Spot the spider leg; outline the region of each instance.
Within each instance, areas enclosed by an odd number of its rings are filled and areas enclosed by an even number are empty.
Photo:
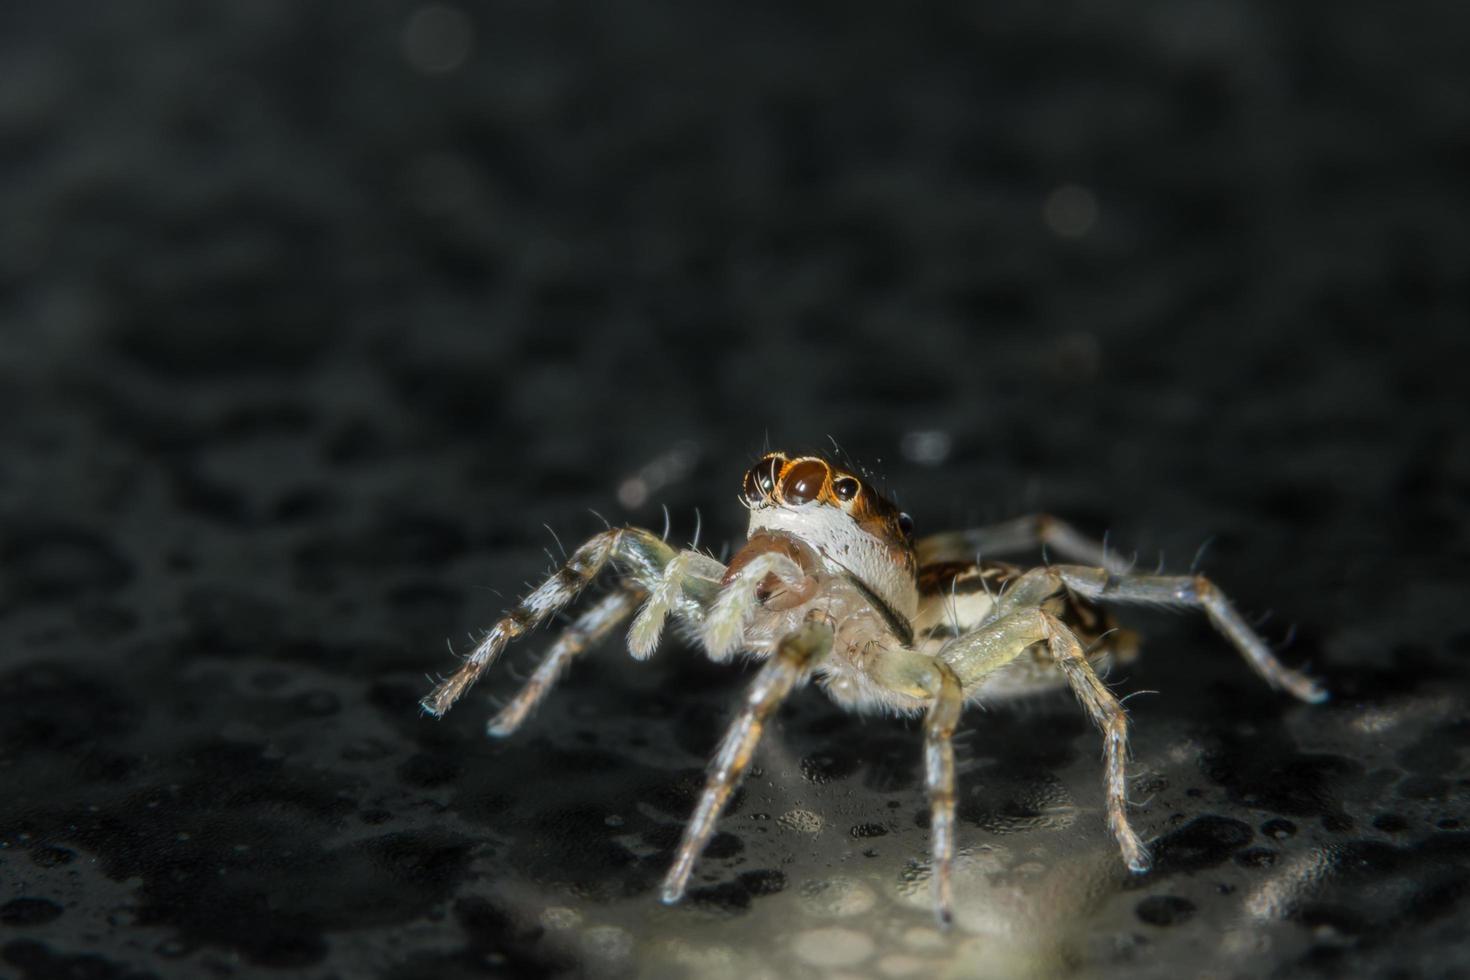
[[[1147,851],[1127,820],[1126,769],[1127,747],[1127,715],[1112,692],[1098,678],[1075,635],[1058,618],[1033,604],[1012,611],[948,643],[937,656],[952,668],[968,693],[980,687],[988,676],[1006,666],[1037,643],[1045,643],[1084,707],[1104,734],[1107,775],[1105,780],[1108,824],[1131,871],[1142,872],[1150,866]],[[1041,577],[1034,571],[1018,581],[1012,592],[1025,588],[1027,578],[1035,581]]]
[[[683,618],[699,623],[704,621],[706,604],[715,591],[724,572],[724,566],[713,558],[692,550],[680,552],[669,561],[631,627],[628,638],[630,653],[637,659],[647,659],[656,648],[669,613],[673,610]],[[691,599],[691,591],[697,596]]]
[[[605,596],[560,633],[531,677],[515,695],[487,724],[487,734],[493,737],[505,737],[516,731],[532,711],[544,698],[574,657],[601,640],[632,613],[646,593],[629,584]]]
[[[768,576],[774,575],[781,584],[793,590],[804,588],[807,577],[800,565],[784,554],[768,552],[757,556],[738,570],[730,581],[724,585],[710,606],[704,622],[703,644],[709,656],[716,661],[727,660],[741,649],[745,641],[746,626],[761,603],[759,592]]]
[[[1053,615],[1042,612],[1049,630],[1048,648],[1062,669],[1074,693],[1103,735],[1106,771],[1105,784],[1108,826],[1118,843],[1129,868],[1136,873],[1147,872],[1151,863],[1147,850],[1129,823],[1127,816],[1127,789],[1126,766],[1128,751],[1128,725],[1126,712],[1117,698],[1099,677],[1088,660],[1077,638],[1068,627]]]
[[[920,539],[915,546],[921,564],[942,561],[971,561],[978,555],[985,558],[1043,547],[1070,561],[1101,567],[1114,574],[1125,574],[1133,563],[1109,551],[1104,542],[1099,542],[1080,532],[1067,522],[1048,514],[1035,514],[977,528],[937,533]]]
[[[740,713],[730,727],[709,771],[707,782],[691,821],[686,827],[673,864],[663,883],[661,897],[666,904],[676,903],[684,894],[695,862],[712,836],[717,818],[748,765],[768,719],[810,668],[830,651],[833,638],[831,627],[823,623],[808,621],[799,629],[783,638],[747,690]]]
[[[523,599],[493,626],[459,669],[421,701],[424,711],[441,717],[496,659],[508,643],[540,625],[575,599],[582,589],[598,575],[611,559],[626,567],[630,577],[645,588],[654,587],[659,571],[675,556],[675,550],[650,532],[639,528],[623,527],[596,534],[575,551],[565,564]]]
[[[1325,688],[1308,676],[1283,664],[1266,643],[1244,620],[1222,591],[1203,575],[1172,576],[1166,575],[1115,575],[1105,569],[1063,565],[1050,568],[1058,583],[1086,598],[1101,602],[1136,603],[1185,606],[1203,610],[1214,627],[1228,639],[1266,682],[1308,703],[1321,703],[1329,697]]]
[[[931,702],[925,718],[924,775],[930,805],[931,859],[933,871],[935,912],[941,928],[947,929],[953,921],[952,869],[955,846],[955,765],[953,739],[963,705],[963,688],[957,674],[942,660],[900,648],[881,652],[871,666],[873,678],[889,689]]]

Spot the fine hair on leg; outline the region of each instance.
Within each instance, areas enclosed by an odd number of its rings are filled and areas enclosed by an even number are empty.
[[[530,678],[511,699],[487,724],[486,733],[493,737],[505,737],[515,732],[551,689],[574,657],[603,639],[635,610],[646,594],[635,586],[627,585],[603,597],[559,634]]]
[[[1047,641],[1050,652],[1063,671],[1072,690],[1104,737],[1106,810],[1108,826],[1119,845],[1126,864],[1135,873],[1144,873],[1151,867],[1148,852],[1128,821],[1126,764],[1128,752],[1128,726],[1126,713],[1118,699],[1097,675],[1073,632],[1053,614],[1042,612],[1049,633]]]
[[[675,554],[675,550],[650,532],[637,528],[617,528],[596,534],[574,552],[566,562],[508,612],[493,626],[456,672],[438,685],[421,703],[423,711],[441,717],[497,658],[509,642],[536,628],[569,603],[614,559],[627,567],[630,577],[646,588],[652,587],[659,572]]]
[[[941,532],[921,539],[915,545],[921,564],[946,560],[965,561],[994,558],[1005,554],[1043,548],[1073,562],[1104,568],[1114,574],[1126,574],[1133,563],[1108,550],[1107,545],[1080,532],[1069,523],[1049,514],[1039,513],[967,530]]]
[[[784,554],[766,553],[757,556],[737,572],[732,580],[725,584],[707,612],[703,628],[703,642],[707,655],[717,662],[726,661],[740,651],[745,639],[746,625],[760,606],[759,590],[767,577],[773,575],[781,582],[793,588],[806,579],[805,573],[797,563]]]
[[[952,869],[955,850],[955,766],[953,736],[959,721],[963,704],[963,690],[952,670],[945,668],[937,672],[938,685],[925,719],[924,774],[930,807],[931,851],[935,912],[941,929],[949,928],[953,920],[953,900]]]
[[[929,703],[925,716],[924,774],[930,809],[931,851],[935,913],[941,928],[949,928],[953,919],[952,867],[955,848],[955,768],[953,738],[963,708],[964,688],[956,671],[944,660],[902,648],[895,648],[879,652],[871,666],[871,677],[888,690]],[[1008,660],[1035,640],[1029,639],[1009,654]]]
[[[1059,584],[1073,590],[1085,598],[1101,602],[1133,603],[1192,607],[1204,611],[1214,627],[1223,634],[1267,683],[1309,703],[1321,703],[1329,698],[1327,690],[1312,678],[1283,664],[1266,643],[1245,621],[1223,593],[1204,575],[1113,575],[1105,569],[1066,565],[1050,568]]]
[[[673,557],[665,567],[630,629],[628,643],[631,655],[637,660],[647,659],[657,647],[668,615],[673,612],[698,622],[703,622],[703,606],[688,601],[687,592],[693,586],[702,586],[701,592],[716,589],[725,567],[713,558],[691,550],[683,550]]]
[[[748,766],[769,718],[812,666],[830,651],[833,638],[832,628],[824,623],[809,620],[799,628],[779,641],[772,656],[763,666],[747,690],[739,714],[731,725],[710,767],[707,780],[694,814],[686,827],[673,864],[662,885],[661,898],[667,904],[675,903],[684,895],[694,864],[712,836],[718,816]]]

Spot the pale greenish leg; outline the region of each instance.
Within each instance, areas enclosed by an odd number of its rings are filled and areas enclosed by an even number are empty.
[[[1308,703],[1327,701],[1328,691],[1310,677],[1283,664],[1264,641],[1243,619],[1225,595],[1203,575],[1176,576],[1143,574],[1114,574],[1106,569],[1071,565],[1054,565],[1032,569],[1016,580],[996,602],[992,615],[994,622],[1017,610],[1035,606],[1066,588],[1091,601],[1194,607],[1205,612],[1213,626],[1223,634],[1266,682]]]
[[[921,565],[939,561],[973,561],[1043,547],[1069,561],[1105,568],[1115,574],[1127,573],[1132,563],[1108,551],[1104,544],[1084,535],[1068,523],[1048,514],[1035,514],[977,528],[939,533],[920,539],[915,546]]]
[[[778,580],[796,589],[806,578],[806,574],[796,562],[784,554],[768,552],[757,556],[737,572],[731,581],[723,585],[715,599],[709,604],[703,625],[703,644],[709,657],[717,662],[726,661],[744,648],[746,627],[760,605],[758,591],[766,578],[774,574]]]
[[[1147,850],[1129,823],[1127,816],[1127,789],[1128,725],[1126,712],[1112,691],[1101,681],[1076,637],[1064,624],[1049,613],[1043,613],[1050,630],[1048,642],[1050,652],[1062,669],[1074,693],[1104,737],[1106,810],[1108,825],[1120,847],[1126,864],[1135,873],[1147,872],[1151,863]]]
[[[1046,570],[1055,576],[1058,587],[1064,586],[1091,601],[1186,606],[1203,610],[1214,627],[1225,636],[1267,683],[1309,703],[1321,703],[1329,698],[1328,690],[1308,676],[1283,664],[1266,643],[1243,619],[1224,594],[1204,575],[1115,575],[1104,569],[1060,564]]]
[[[706,785],[691,821],[686,827],[675,860],[664,881],[661,893],[662,901],[669,904],[678,902],[685,892],[694,864],[713,834],[717,818],[748,766],[769,718],[798,683],[804,679],[809,669],[829,653],[833,639],[832,629],[824,623],[808,621],[797,630],[783,638],[748,688],[739,714],[729,729],[710,768]]]
[[[1047,640],[1049,629],[1039,608],[1032,606],[1005,614],[952,640],[939,650],[937,659],[948,665],[958,677],[966,693],[977,689],[990,674],[1007,666],[1033,645]],[[1024,577],[1016,582],[1018,586],[1026,581]]]
[[[877,656],[871,666],[873,678],[887,688],[930,703],[925,720],[924,774],[930,807],[931,853],[935,913],[941,929],[948,929],[953,921],[952,867],[955,848],[955,764],[952,738],[960,717],[964,698],[962,686],[954,671],[940,660],[900,648],[884,651]]]
[[[493,626],[457,671],[439,684],[420,704],[427,713],[441,717],[500,655],[508,643],[541,625],[572,601],[612,560],[622,566],[630,579],[646,590],[656,586],[662,569],[678,552],[652,532],[639,528],[625,527],[605,531],[593,536],[573,553],[566,563],[523,599]]]
[[[989,617],[992,622],[1018,611],[1037,607],[1063,590],[1060,579],[1052,566],[1041,566],[1028,571],[1012,582],[995,602]]]
[[[629,632],[629,650],[636,659],[647,659],[658,645],[667,617],[671,612],[698,623],[703,623],[705,606],[719,588],[719,582],[725,570],[721,563],[710,557],[694,551],[685,550],[680,552],[667,563],[643,607],[639,612]]]
[[[635,610],[645,594],[641,589],[630,586],[606,595],[560,633],[529,680],[487,725],[487,734],[493,737],[505,737],[516,731],[534,709],[545,697],[574,657],[603,639]]]
[[[960,678],[967,692],[982,686],[986,677],[1015,660],[1032,646],[1043,641],[1062,670],[1077,697],[1104,734],[1106,776],[1105,781],[1107,821],[1129,867],[1136,872],[1146,871],[1150,863],[1146,850],[1128,822],[1126,788],[1127,730],[1126,715],[1117,699],[1096,675],[1074,634],[1059,620],[1033,605],[1008,614],[951,642],[937,654]],[[1015,584],[1036,589],[1030,573]]]

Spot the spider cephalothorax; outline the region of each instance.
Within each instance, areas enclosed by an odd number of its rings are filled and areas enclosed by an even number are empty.
[[[742,651],[765,661],[711,767],[708,782],[664,885],[664,901],[677,901],[728,797],[746,768],[768,717],[797,683],[811,675],[836,702],[859,709],[874,707],[925,715],[924,779],[929,797],[935,907],[942,924],[950,921],[954,818],[953,734],[965,701],[994,700],[1049,687],[1068,686],[1104,734],[1107,821],[1131,870],[1147,870],[1149,854],[1127,819],[1127,718],[1119,702],[1097,673],[1104,664],[1133,655],[1133,634],[1115,629],[1099,601],[1169,604],[1200,608],[1267,681],[1306,701],[1322,701],[1327,694],[1307,677],[1282,665],[1214,585],[1202,576],[1137,575],[1093,542],[1054,518],[1039,515],[985,528],[936,534],[914,541],[911,520],[865,480],[819,457],[769,453],[746,472],[740,498],[751,514],[747,540],[726,565],[694,549],[679,550],[641,527],[612,528],[586,541],[564,565],[495,624],[460,669],[423,700],[426,711],[442,715],[512,641],[570,603],[611,562],[623,575],[618,587],[592,605],[559,636],[528,683],[488,724],[490,735],[506,735],[518,728],[573,657],[636,613],[629,634],[629,650],[640,659],[651,654],[670,615],[685,625],[710,657],[720,661]],[[1051,564],[1029,569],[979,558],[1040,545],[1079,564]]]

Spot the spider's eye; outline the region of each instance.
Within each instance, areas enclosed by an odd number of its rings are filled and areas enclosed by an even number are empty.
[[[819,495],[827,476],[827,468],[822,462],[815,460],[806,460],[796,464],[787,472],[782,485],[782,493],[783,501],[788,504],[803,504],[815,499]]]
[[[849,501],[855,498],[860,490],[860,484],[854,477],[845,476],[833,481],[833,491],[837,498],[843,501]]]
[[[743,495],[746,502],[752,504],[758,503],[762,498],[757,481],[756,469],[753,468],[745,474],[743,485]]]
[[[900,513],[897,520],[899,529],[904,535],[906,539],[912,540],[914,533],[914,523],[912,517],[906,513]]]
[[[781,460],[773,456],[763,459],[750,469],[745,476],[743,487],[744,499],[751,504],[758,504],[773,491],[775,484],[775,477]]]

